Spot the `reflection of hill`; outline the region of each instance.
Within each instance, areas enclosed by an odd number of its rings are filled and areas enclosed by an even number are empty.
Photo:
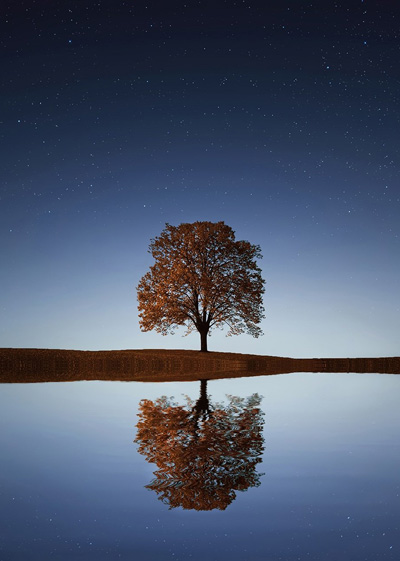
[[[280,374],[294,372],[347,372],[400,374],[400,357],[381,358],[309,359],[296,359],[268,356],[213,352],[201,353],[197,351],[175,350],[133,350],[111,351],[81,351],[46,349],[0,349],[0,382],[12,383],[19,382],[45,382],[91,380],[151,381],[155,382],[172,381],[188,381],[206,378],[211,379]]]

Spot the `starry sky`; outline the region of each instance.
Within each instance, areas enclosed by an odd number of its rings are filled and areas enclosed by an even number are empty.
[[[152,262],[146,248],[168,223],[223,220],[235,230],[237,238],[261,245],[263,259],[260,263],[266,282],[264,336],[256,340],[247,335],[227,338],[222,330],[211,334],[209,350],[292,356],[393,356],[399,354],[400,200],[399,133],[400,99],[400,6],[394,1],[229,1],[11,0],[2,3],[0,29],[1,92],[0,97],[0,250],[1,254],[0,343],[2,347],[70,348],[87,350],[137,348],[200,348],[197,334],[182,338],[183,330],[167,337],[139,330],[135,287]]]

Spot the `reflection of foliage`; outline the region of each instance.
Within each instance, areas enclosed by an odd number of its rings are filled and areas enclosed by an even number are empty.
[[[228,405],[215,404],[211,407],[205,394],[206,382],[203,379],[200,399],[195,403],[187,397],[187,407],[178,404],[171,398],[161,397],[154,401],[142,400],[140,404],[138,430],[135,442],[139,443],[139,452],[145,456],[148,461],[156,464],[158,469],[153,474],[157,477],[146,487],[156,492],[161,500],[172,508],[180,506],[186,509],[206,510],[219,509],[224,510],[236,497],[235,491],[242,491],[260,485],[260,473],[256,473],[256,466],[261,460],[260,456],[263,450],[262,428],[263,424],[262,413],[259,407],[261,398],[258,394],[254,394],[246,399],[230,396]]]

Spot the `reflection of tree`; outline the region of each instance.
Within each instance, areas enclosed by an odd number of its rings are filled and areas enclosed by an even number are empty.
[[[261,460],[260,456],[263,450],[263,414],[259,406],[262,399],[258,394],[254,394],[246,399],[230,396],[228,405],[210,404],[206,391],[207,380],[202,380],[200,397],[195,404],[188,397],[186,407],[164,396],[152,401],[143,399],[140,403],[138,429],[135,442],[139,444],[139,452],[145,456],[147,461],[156,464],[158,469],[153,473],[156,477],[146,488],[156,491],[161,501],[173,508],[180,506],[186,509],[206,510],[219,509],[223,510],[236,498],[236,491],[243,491],[251,487],[259,486],[261,474],[256,472],[256,466]]]

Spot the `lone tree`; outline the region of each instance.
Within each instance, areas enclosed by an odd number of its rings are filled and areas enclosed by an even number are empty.
[[[164,335],[172,333],[175,327],[185,325],[188,333],[196,330],[200,333],[201,343],[201,351],[207,351],[207,335],[213,327],[222,327],[225,323],[229,328],[227,335],[234,335],[246,332],[255,337],[263,334],[258,324],[264,316],[264,309],[262,303],[265,282],[255,260],[262,257],[259,246],[251,244],[247,241],[237,241],[233,230],[222,221],[217,223],[197,221],[193,223],[183,223],[178,226],[172,226],[167,223],[160,236],[151,240],[149,250],[155,261],[148,272],[143,276],[137,288],[140,326],[143,331],[155,330]]]

